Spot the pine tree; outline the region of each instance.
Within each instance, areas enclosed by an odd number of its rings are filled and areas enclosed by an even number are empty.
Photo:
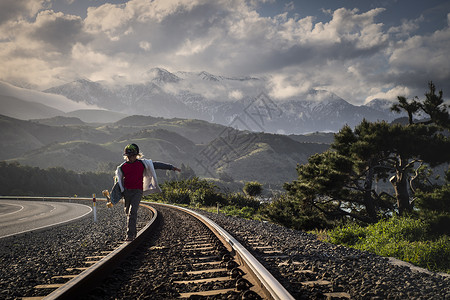
[[[413,207],[411,201],[413,190],[411,189],[414,178],[411,174],[415,174],[418,167],[425,164],[435,166],[441,163],[450,161],[450,139],[441,134],[438,127],[434,125],[416,124],[412,126],[405,126],[398,124],[389,124],[385,122],[369,122],[365,120],[353,130],[347,126],[335,135],[335,140],[332,146],[332,150],[310,157],[307,164],[297,167],[298,179],[285,185],[285,189],[302,203],[308,203],[331,218],[346,215],[365,222],[374,222],[384,213],[393,211],[395,207],[389,203],[395,200],[397,213],[402,214],[411,212]],[[387,190],[379,193],[373,187],[374,182],[389,179],[395,191],[393,196]]]
[[[426,99],[424,101],[420,106],[425,113],[429,115],[431,120],[426,123],[433,123],[446,129],[450,129],[449,114],[447,110],[447,106],[444,102],[442,89],[437,96],[436,93],[436,87],[431,80],[428,85],[429,85],[429,91],[425,95]]]
[[[256,181],[252,181],[254,182],[246,182],[243,188],[244,193],[249,196],[253,197],[261,195],[262,191],[262,184]]]
[[[398,96],[397,98],[399,102],[400,103],[396,103],[391,106],[391,110],[399,113],[403,110],[407,111],[408,117],[408,122],[411,126],[414,122],[413,119],[413,115],[417,113],[420,108],[421,107],[419,102],[414,99],[410,102],[408,102],[406,98],[403,96]]]

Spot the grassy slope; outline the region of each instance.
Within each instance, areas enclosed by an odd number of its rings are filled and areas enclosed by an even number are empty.
[[[280,184],[295,179],[297,163],[304,163],[310,155],[327,149],[329,145],[312,143],[299,143],[286,136],[262,133],[248,133],[198,120],[168,119],[141,116],[131,116],[114,123],[99,125],[74,123],[73,119],[44,120],[45,124],[66,124],[51,126],[34,122],[17,120],[5,117],[0,118],[4,129],[1,133],[4,145],[15,151],[8,151],[3,147],[0,159],[14,160],[26,165],[37,166],[43,168],[58,166],[77,171],[91,171],[104,170],[116,165],[122,161],[123,146],[132,142],[137,143],[147,158],[179,165],[183,163],[193,168],[197,175],[207,177],[215,177],[217,171],[224,171],[231,175],[235,180],[268,182]],[[206,174],[203,165],[207,165],[212,173]],[[214,155],[214,160],[209,156]]]

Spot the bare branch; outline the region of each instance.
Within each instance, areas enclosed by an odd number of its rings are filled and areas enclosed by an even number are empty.
[[[415,169],[415,175],[411,177],[410,181],[409,184],[410,182],[410,187],[414,195],[416,192],[416,191],[414,187],[413,182],[419,175],[418,171],[422,166],[424,162],[422,161],[420,161],[420,163],[419,167]]]

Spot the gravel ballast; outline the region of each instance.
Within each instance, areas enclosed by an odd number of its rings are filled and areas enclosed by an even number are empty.
[[[393,265],[388,259],[373,254],[318,241],[313,235],[269,223],[198,211],[221,226],[245,246],[249,248],[248,237],[255,237],[283,253],[283,257],[268,259],[261,251],[255,250],[251,251],[296,299],[326,299],[326,292],[346,292],[354,299],[450,299],[450,278],[430,272],[426,273],[417,271],[406,266]],[[66,225],[31,233],[0,239],[0,299],[14,299],[22,297],[42,295],[43,293],[33,288],[36,284],[56,283],[51,277],[58,275],[68,275],[67,268],[80,267],[88,256],[96,255],[101,251],[110,250],[116,247],[125,237],[126,218],[121,205],[108,210],[103,203],[97,204],[98,222],[94,224],[92,215]],[[182,262],[180,251],[184,242],[176,231],[183,225],[172,222],[170,213],[165,209],[158,222],[161,226],[140,248],[141,253],[136,253],[116,270],[112,277],[91,292],[87,299],[169,299],[178,292],[167,283],[174,279],[174,273]],[[152,217],[146,209],[140,209],[138,218],[139,228]],[[331,281],[331,286],[304,286],[301,282],[319,280]],[[300,270],[310,270],[306,273]]]
[[[313,235],[265,222],[249,220],[218,214],[198,211],[226,230],[245,246],[249,246],[247,242],[248,237],[253,236],[281,251],[287,257],[278,259],[264,259],[262,253],[257,251],[251,251],[265,266],[285,287],[296,299],[326,299],[325,292],[321,286],[305,287],[300,281],[323,280],[330,281],[332,285],[327,291],[340,292],[346,292],[354,299],[450,299],[450,278],[448,274],[440,274],[420,271],[416,268],[391,263],[389,259],[374,254],[319,241]],[[298,270],[312,270],[314,273],[302,273]]]
[[[97,222],[94,221],[92,213],[83,218],[70,223],[33,232],[33,231],[0,239],[0,299],[14,299],[41,295],[52,290],[44,291],[34,289],[36,285],[55,283],[53,276],[68,275],[67,268],[85,267],[86,257],[97,255],[102,251],[113,250],[126,236],[126,217],[123,211],[123,204],[119,204],[110,209],[106,208],[105,202],[97,202]],[[152,214],[146,209],[141,208],[138,212],[138,227],[141,227],[149,221]],[[92,206],[92,201],[72,200],[73,202]]]

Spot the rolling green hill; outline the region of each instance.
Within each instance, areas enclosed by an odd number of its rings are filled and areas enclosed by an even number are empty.
[[[112,123],[120,120],[127,116],[126,114],[105,110],[97,109],[99,110],[91,109],[85,109],[83,110],[77,110],[66,113],[65,115],[69,117],[75,117],[87,123]]]
[[[314,132],[316,133],[311,133],[303,135],[289,135],[290,138],[299,142],[320,143],[327,144],[331,144],[334,140],[334,133],[328,132]]]
[[[264,183],[274,183],[278,184],[294,180],[297,176],[296,169],[296,165],[306,163],[309,156],[324,151],[330,147],[324,144],[308,143],[301,143],[293,140],[286,136],[273,134],[261,133],[251,133],[237,132],[235,138],[221,139],[215,139],[207,148],[214,149],[218,158],[216,163],[210,162],[210,165],[215,167],[219,172],[224,172],[231,175],[234,179],[250,181],[258,181]],[[208,162],[205,156],[204,162]]]
[[[40,148],[28,152],[21,156],[7,161],[7,162],[16,161],[22,165],[35,166],[44,169],[55,167],[62,167],[68,170],[72,170],[78,172],[98,171],[103,165],[107,165],[111,162],[120,162],[121,158],[120,153],[111,151],[99,144],[95,144],[91,142],[83,141],[67,141],[69,142],[51,143]]]
[[[81,125],[85,125],[85,122],[84,122],[80,119],[76,117],[69,117],[57,116],[55,117],[42,119],[38,119],[34,120],[33,121],[37,123],[52,126],[64,126]]]
[[[227,173],[236,181],[250,181],[255,180],[266,183],[279,185],[296,178],[296,164],[306,162],[308,157],[312,154],[325,151],[330,146],[322,143],[300,142],[284,135],[245,132],[224,126],[197,120],[177,119],[168,119],[139,116],[131,116],[114,123],[100,124],[85,123],[76,118],[60,117],[42,120],[26,121],[0,116],[2,148],[0,146],[0,160],[15,161],[21,164],[43,168],[60,167],[78,172],[99,171],[113,172],[116,166],[123,161],[122,152],[125,145],[131,143],[137,143],[146,157],[158,161],[172,163],[179,166],[183,164],[192,168],[199,177],[217,177],[218,173]]]
[[[188,119],[177,119],[179,118],[169,119],[159,118],[148,116],[129,116],[113,124],[114,126],[124,131],[124,134],[128,134],[129,130],[144,129],[165,129],[176,133],[192,141],[197,144],[207,144],[216,138],[223,132],[227,130],[226,126],[215,124],[200,120]]]

